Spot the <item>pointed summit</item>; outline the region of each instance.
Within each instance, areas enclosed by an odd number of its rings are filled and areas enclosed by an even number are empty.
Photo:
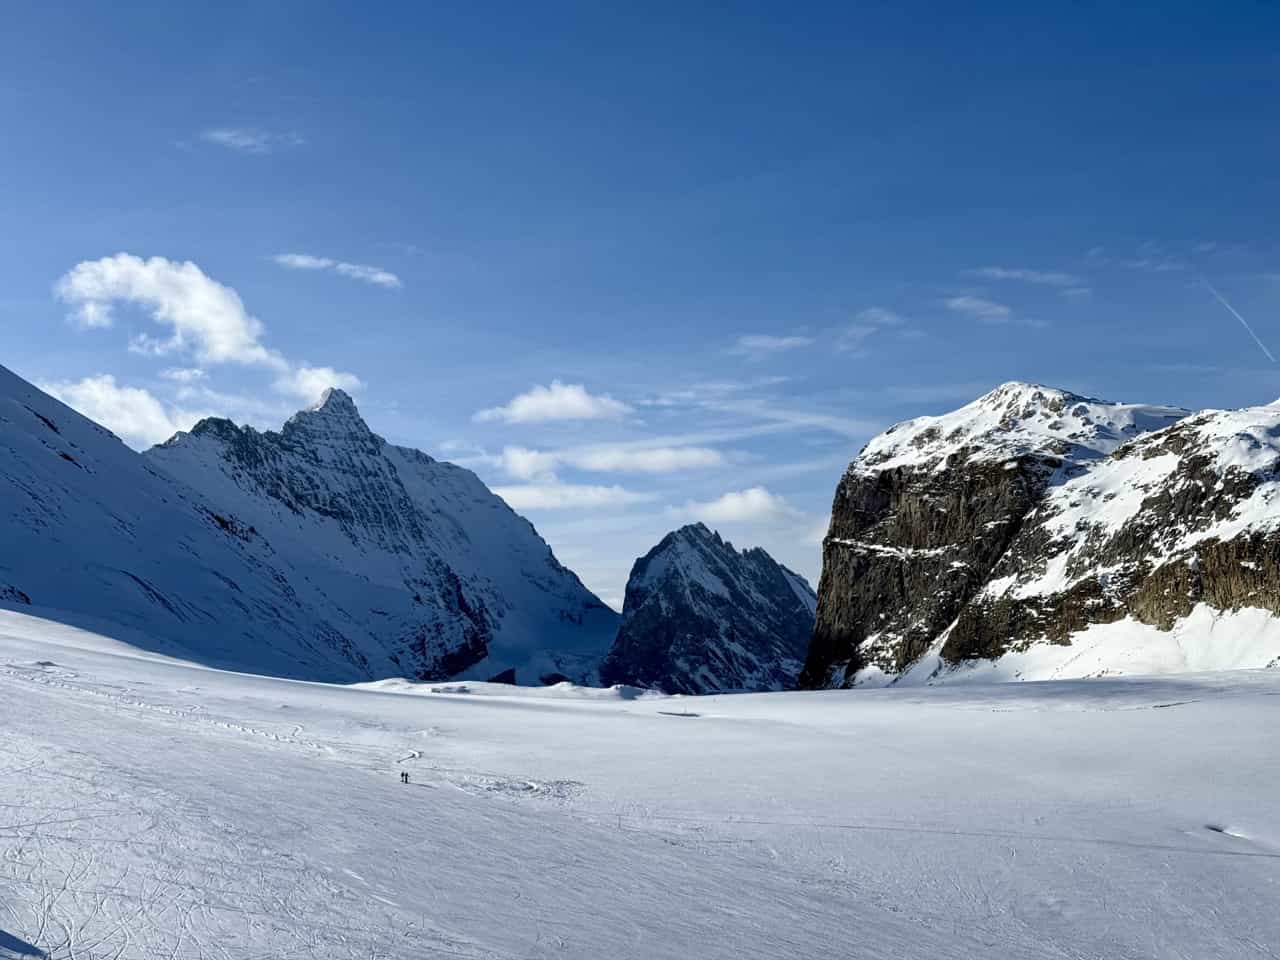
[[[336,387],[328,387],[322,393],[319,401],[307,409],[311,412],[324,412],[335,413],[340,412],[358,416],[358,411],[354,402],[350,395],[340,388]]]
[[[348,393],[338,387],[328,387],[317,403],[295,414],[284,425],[282,433],[287,436],[304,436],[312,439],[345,437],[354,438],[369,438],[374,436],[359,412],[354,401]]]
[[[761,547],[740,552],[700,521],[675,529],[634,565],[627,585],[622,625],[601,669],[601,682],[657,687],[668,692],[697,693],[790,688],[799,673],[813,627],[816,596],[805,581],[775,562]]]

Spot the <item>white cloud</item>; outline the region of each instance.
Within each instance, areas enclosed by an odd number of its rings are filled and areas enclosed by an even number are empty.
[[[76,307],[82,326],[105,326],[110,324],[110,306],[119,301],[143,307],[155,323],[172,331],[168,337],[154,337],[144,332],[133,335],[128,346],[131,351],[151,356],[190,354],[202,365],[233,364],[264,367],[275,373],[274,388],[279,392],[313,402],[328,385],[357,390],[361,384],[355,375],[326,367],[294,366],[278,352],[262,344],[263,324],[249,313],[236,291],[206,275],[195,263],[172,261],[162,257],[142,258],[122,252],[114,256],[79,263],[58,280],[54,291],[61,300]],[[187,386],[207,377],[200,367],[174,367],[160,372],[164,378]]]
[[[582,384],[565,384],[555,379],[549,387],[536,385],[526,392],[515,397],[507,405],[481,410],[472,417],[476,422],[491,422],[522,423],[577,420],[618,420],[633,409],[608,395],[592,395]]]
[[[633,448],[617,446],[600,446],[569,452],[565,458],[570,464],[580,469],[595,472],[651,473],[658,474],[686,470],[714,468],[724,465],[724,457],[719,451],[704,447],[665,447]]]
[[[180,430],[188,430],[203,414],[167,406],[145,389],[118,385],[113,375],[101,374],[72,382],[41,383],[41,388],[89,418],[105,426],[131,446],[140,449],[164,441]]]
[[[1003,304],[979,297],[966,295],[951,297],[944,301],[944,305],[952,311],[964,314],[982,322],[991,323],[1001,323],[1008,322],[1013,319],[1013,312],[1011,308]]]
[[[305,139],[295,133],[276,133],[257,128],[244,128],[223,127],[203,130],[199,135],[201,140],[238,152],[249,154],[266,154],[281,146],[298,146],[305,143]]]
[[[334,387],[350,391],[359,390],[363,385],[359,378],[352,374],[334,370],[330,367],[304,367],[295,369],[278,377],[273,384],[273,388],[279,393],[298,398],[309,404],[317,402],[327,388]]]
[[[341,275],[386,288],[399,288],[403,285],[398,276],[380,267],[367,265],[340,262],[335,265],[335,270]]]
[[[730,355],[757,357],[807,346],[813,343],[813,338],[805,336],[744,335],[739,337],[735,344],[726,350]]]
[[[114,322],[109,303],[94,301],[87,301],[80,304],[75,311],[69,318],[84,329],[107,328],[111,327]]]
[[[678,512],[694,518],[713,523],[764,523],[796,518],[800,515],[785,499],[772,493],[763,487],[753,487],[744,490],[726,493],[720,497],[706,502],[688,501]]]
[[[554,471],[560,459],[553,453],[512,446],[504,447],[500,460],[502,469],[510,476],[525,480],[540,479],[546,482],[555,482]]]
[[[499,459],[502,469],[511,476],[528,480],[554,481],[556,468],[566,466],[589,472],[614,473],[661,474],[687,470],[704,469],[722,466],[726,460],[719,451],[707,447],[637,446],[630,444],[603,444],[586,447],[554,451],[541,451],[515,446],[505,447]]]
[[[389,289],[398,289],[404,285],[397,275],[381,267],[340,261],[326,257],[319,257],[307,254],[286,253],[273,256],[272,260],[279,265],[289,269],[333,272],[343,276]]]
[[[149,310],[155,323],[172,328],[172,335],[164,340],[143,336],[134,340],[140,350],[158,355],[190,350],[203,364],[234,363],[262,365],[281,370],[287,366],[280,356],[259,343],[263,325],[247,311],[237,292],[205,275],[197,265],[189,261],[180,263],[162,257],[142,258],[124,253],[78,264],[60,279],[54,289],[61,300],[78,308],[82,324],[87,310],[99,320],[94,326],[107,326],[111,304],[117,301],[131,302]]]
[[[652,501],[655,495],[629,490],[620,486],[585,485],[550,483],[530,484],[492,487],[493,492],[500,496],[515,510],[550,510],[595,508],[628,505]]]
[[[206,379],[207,375],[205,371],[199,368],[169,368],[161,371],[160,376],[165,379],[179,383],[189,384]]]

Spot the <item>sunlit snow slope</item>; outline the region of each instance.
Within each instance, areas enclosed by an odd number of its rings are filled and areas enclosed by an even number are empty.
[[[549,671],[589,680],[613,638],[618,618],[559,563],[529,522],[515,513],[471,472],[386,442],[368,429],[348,396],[333,390],[317,408],[298,413],[276,434],[210,419],[143,456],[131,451],[110,433],[0,367],[0,604],[59,611],[59,618],[102,624],[106,632],[218,666],[308,679],[351,680],[384,677],[488,676],[513,668],[519,682],[535,683]]]
[[[232,958],[738,958],[1216,958],[1268,958],[1280,943],[1280,735],[1274,722],[1280,677],[1272,671],[1169,678],[675,698],[563,686],[532,691],[455,681],[423,686],[394,680],[343,688],[200,669],[24,614],[0,611],[0,956],[93,960]]]

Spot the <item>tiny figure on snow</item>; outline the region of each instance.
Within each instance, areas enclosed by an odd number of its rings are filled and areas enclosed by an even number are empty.
[[[402,783],[409,783],[409,773],[401,771],[400,778]]]

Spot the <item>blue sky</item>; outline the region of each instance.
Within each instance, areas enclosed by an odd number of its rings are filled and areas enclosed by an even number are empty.
[[[666,4],[221,4],[201,12],[180,4],[81,4],[10,9],[0,40],[0,362],[54,390],[140,447],[208,412],[274,427],[330,380],[349,385],[371,427],[391,439],[473,467],[532,519],[560,556],[606,599],[619,604],[630,562],[681,521],[702,517],[741,545],[759,544],[816,582],[819,537],[841,469],[871,434],[899,419],[953,408],[1007,379],[1029,379],[1105,397],[1208,407],[1268,402],[1280,395],[1276,366],[1204,284],[1212,283],[1272,349],[1280,349],[1280,254],[1274,233],[1279,194],[1280,11],[1265,3],[1124,5]]]

